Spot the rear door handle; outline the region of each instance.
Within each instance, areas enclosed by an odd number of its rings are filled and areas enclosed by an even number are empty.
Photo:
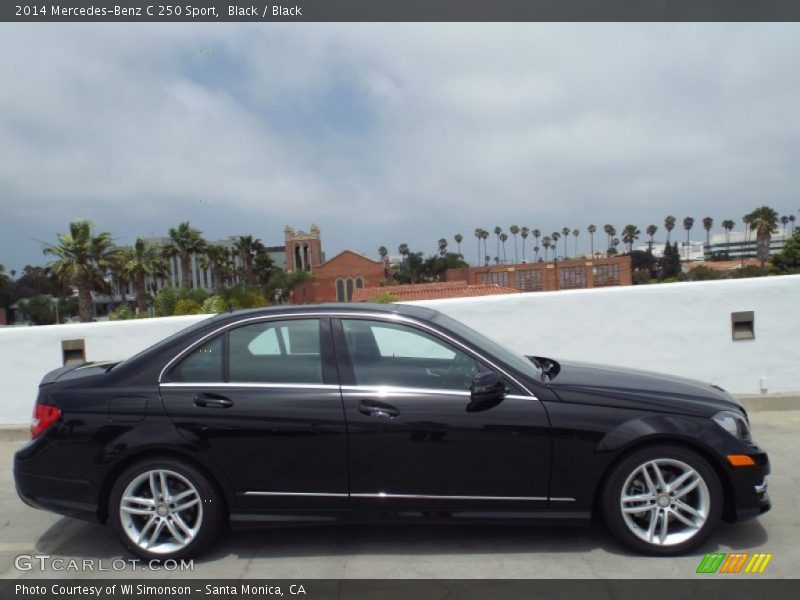
[[[233,406],[233,402],[228,398],[213,394],[196,394],[193,399],[193,404],[196,406],[206,408],[228,408]]]
[[[384,403],[366,400],[362,400],[359,404],[358,409],[361,414],[372,417],[391,419],[398,417],[400,415],[400,411],[393,406]]]

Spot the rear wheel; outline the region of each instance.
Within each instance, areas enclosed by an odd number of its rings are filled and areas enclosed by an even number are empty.
[[[222,518],[222,506],[215,488],[204,474],[191,465],[175,459],[150,459],[134,465],[121,474],[113,486],[110,496],[109,517],[119,538],[130,552],[147,559],[172,559],[196,556],[217,536]]]
[[[683,447],[668,445],[644,448],[631,454],[615,467],[606,482],[602,497],[603,514],[608,527],[620,541],[639,552],[656,555],[677,555],[687,552],[705,542],[719,522],[723,506],[723,491],[717,474],[708,462],[695,452]]]

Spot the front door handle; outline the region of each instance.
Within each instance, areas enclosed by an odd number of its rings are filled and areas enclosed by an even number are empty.
[[[396,418],[400,415],[400,411],[395,407],[385,403],[368,400],[363,400],[359,403],[358,410],[363,415],[372,417],[390,419]]]
[[[228,408],[234,405],[233,403],[229,398],[214,394],[199,393],[195,395],[193,399],[193,405],[204,408]]]

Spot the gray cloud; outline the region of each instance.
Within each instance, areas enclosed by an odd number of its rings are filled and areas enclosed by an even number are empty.
[[[665,214],[735,219],[764,202],[784,213],[798,208],[800,124],[796,114],[800,91],[800,31],[796,24],[531,24],[179,25],[5,25],[0,28],[2,90],[0,96],[0,260],[8,267],[43,261],[36,239],[51,239],[73,218],[88,217],[127,243],[137,235],[161,234],[185,218],[213,237],[249,232],[269,243],[279,243],[285,223],[300,227],[320,223],[328,256],[348,247],[373,254],[380,243],[394,249],[401,242],[432,253],[439,237],[466,234],[465,255],[471,259],[471,230],[515,223],[547,230],[607,223],[663,224]]]

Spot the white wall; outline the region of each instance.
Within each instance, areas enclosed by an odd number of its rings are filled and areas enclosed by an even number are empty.
[[[577,290],[427,301],[418,303],[437,309],[526,354],[617,365],[658,371],[709,381],[737,394],[761,394],[759,378],[763,377],[769,393],[800,392],[800,275],[776,277]],[[755,340],[732,341],[731,312],[754,311]]]
[[[430,301],[420,303],[439,310],[524,353],[656,370],[714,382],[734,393],[760,393],[759,378],[764,376],[769,393],[800,391],[800,276],[779,277],[595,289]],[[0,407],[0,426],[28,423],[40,378],[49,370],[62,366],[61,340],[86,339],[86,360],[121,360],[199,320],[206,315],[200,316],[34,327],[0,327],[0,379],[3,391]],[[730,312],[754,310],[756,340],[732,342]]]
[[[10,425],[25,424],[29,422],[41,377],[49,371],[63,365],[61,340],[84,339],[87,361],[122,360],[133,355],[162,339],[209,315],[195,316],[30,327],[0,327],[0,384],[2,391],[0,403],[0,425]]]

